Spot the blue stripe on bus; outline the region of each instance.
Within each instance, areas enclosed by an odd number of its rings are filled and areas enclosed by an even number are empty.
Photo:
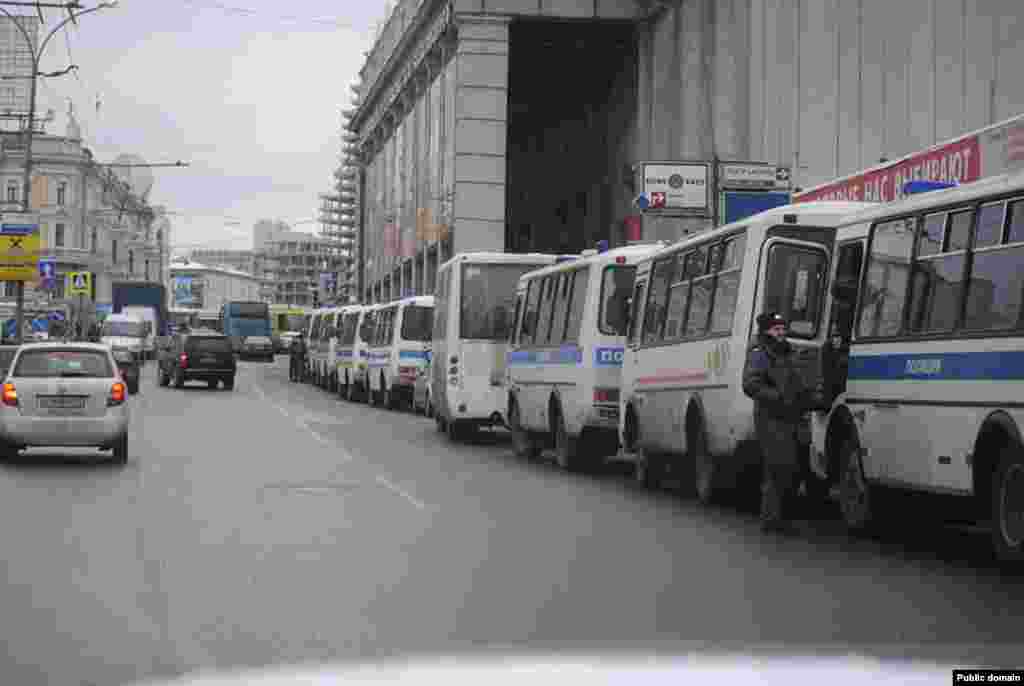
[[[511,365],[536,365],[551,364],[558,365],[577,364],[582,361],[582,350],[575,346],[567,346],[556,350],[528,350],[510,351],[507,355],[507,363]]]
[[[1024,351],[1009,351],[1005,352],[959,352],[953,353],[870,355],[850,356],[848,378],[852,380],[1024,380]]]
[[[430,359],[430,351],[399,351],[399,360],[405,359],[428,360]]]
[[[617,347],[598,347],[594,349],[594,367],[622,367],[624,352],[624,347],[619,346]]]

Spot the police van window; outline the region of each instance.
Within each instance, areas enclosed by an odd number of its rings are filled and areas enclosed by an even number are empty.
[[[678,253],[675,258],[674,278],[675,282],[671,286],[669,292],[664,336],[664,340],[675,340],[683,337],[683,324],[689,299],[690,283],[686,275],[686,265],[692,252]]]
[[[542,283],[540,279],[531,279],[527,285],[527,295],[521,330],[521,343],[528,345],[533,343],[535,338],[540,299],[540,291]]]
[[[643,330],[643,343],[655,343],[660,339],[665,320],[666,309],[668,298],[668,290],[676,269],[677,255],[671,255],[654,262],[653,275],[650,282],[645,310],[645,318]]]
[[[636,345],[639,343],[640,333],[642,327],[639,325],[642,307],[644,302],[645,286],[646,282],[638,282],[635,287],[631,305],[629,340],[632,345]]]
[[[746,235],[740,235],[723,242],[717,272],[716,282],[713,299],[710,329],[711,333],[726,333],[732,330],[742,270],[742,264],[745,253]]]
[[[918,239],[918,254],[913,262],[910,295],[909,331],[915,333],[950,331],[955,327],[959,314],[966,267],[966,252],[960,246],[961,241],[966,247],[966,238],[971,222],[972,211],[947,215],[932,215],[926,218]],[[938,227],[936,217],[942,217],[944,226]],[[935,241],[939,244],[936,250]]]
[[[567,286],[571,278],[571,272],[563,272],[552,277],[554,281],[554,296],[553,313],[549,338],[549,344],[560,344],[564,339],[566,318],[569,304],[568,299]]]
[[[876,225],[872,237],[866,281],[862,295],[857,335],[861,337],[889,337],[899,335],[902,329],[903,316],[906,305],[910,266],[915,235],[915,218],[904,218]]]
[[[1003,241],[1003,217],[1016,214],[1020,223],[1020,229],[1024,229],[1024,200],[1010,204],[1010,212],[1004,212],[1004,203],[982,207],[978,217],[975,244],[977,248],[973,255],[970,279],[967,286],[964,329],[976,331],[1013,329],[1024,326],[1024,313],[1022,299],[1024,292],[1024,271],[1020,267],[1024,260],[1024,231],[1019,230],[1016,236],[1018,242],[1012,242],[1015,233],[1011,230]]]
[[[588,290],[590,266],[575,270],[571,291],[571,298],[566,328],[565,342],[575,343],[579,341]]]
[[[518,295],[516,299],[515,311],[513,321],[513,327],[511,332],[510,343],[516,345],[519,343],[521,327],[521,319],[523,312],[523,306],[525,301],[523,295]]]
[[[1007,239],[1006,243],[1013,243],[1024,242],[1024,200],[1018,200],[1011,205],[1009,213],[1010,217],[1009,222]]]
[[[435,305],[434,328],[433,338],[436,340],[444,340],[446,336],[450,287],[450,280],[454,272],[453,268],[439,275],[436,291]]]
[[[358,319],[358,312],[353,313],[346,313],[343,318],[342,330],[340,336],[340,341],[342,345],[350,345],[354,344],[356,327]]]
[[[788,321],[789,335],[796,338],[814,338],[818,331],[826,265],[826,256],[823,252],[789,244],[781,243],[771,247],[764,288],[765,292],[764,309],[781,313]]]
[[[691,281],[691,290],[685,332],[685,337],[698,337],[705,334],[709,320],[714,283],[714,269],[721,258],[719,244],[707,250],[702,248],[695,252],[688,270],[688,275]],[[712,258],[716,264],[712,265]]]
[[[544,284],[541,291],[541,302],[539,314],[537,333],[535,341],[537,345],[546,345],[549,341],[550,327],[553,312],[555,281],[557,275],[550,275],[544,278]]]
[[[599,310],[599,330],[606,335],[622,336],[626,334],[625,306],[630,296],[635,279],[636,267],[625,265],[611,265],[604,268],[602,279],[600,312]]]

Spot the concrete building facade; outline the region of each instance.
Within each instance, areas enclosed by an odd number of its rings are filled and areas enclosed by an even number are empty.
[[[273,260],[272,282],[274,287],[272,303],[304,306],[312,306],[315,300],[321,303],[331,302],[337,294],[320,290],[320,273],[328,272],[336,274],[342,270],[346,260],[335,240],[298,231],[276,232],[268,244],[267,253]]]
[[[615,244],[625,241],[624,219],[637,213],[635,167],[643,161],[757,161],[791,166],[795,187],[811,186],[1024,112],[1024,42],[1018,40],[1024,5],[1007,0],[631,0],[401,0],[388,19],[360,74],[360,97],[349,122],[360,147],[360,250],[364,301],[385,300],[407,292],[432,292],[435,267],[453,253],[471,250],[580,250],[603,238]],[[711,224],[712,217],[645,216],[642,237],[673,239]]]
[[[218,311],[227,301],[261,301],[262,280],[253,274],[222,266],[207,265],[193,260],[184,259],[172,262],[169,267],[172,286],[171,308]],[[187,302],[175,300],[175,294],[182,291],[173,287],[181,278],[188,279],[190,288],[186,290]]]
[[[72,116],[66,136],[36,133],[33,143],[31,210],[39,215],[43,259],[54,260],[56,267],[55,289],[43,291],[39,282],[26,284],[26,301],[32,306],[67,304],[64,276],[70,272],[88,271],[94,273],[95,304],[110,304],[113,281],[133,280],[165,282],[170,258],[171,223],[162,207],[151,205],[131,192],[108,168],[96,162],[82,141],[80,131]],[[0,136],[0,211],[19,211],[21,207],[24,160],[24,144],[21,135],[3,132]],[[3,302],[13,305],[16,284],[8,281],[3,288]]]

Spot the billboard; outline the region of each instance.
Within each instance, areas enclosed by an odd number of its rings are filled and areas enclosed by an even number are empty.
[[[41,240],[38,222],[38,218],[31,215],[12,214],[0,216],[0,281],[13,281],[36,282],[39,277],[39,261],[41,249]]]
[[[701,162],[654,162],[641,164],[642,195],[646,197],[649,208],[653,210],[679,210],[699,214],[707,214],[710,209],[710,190],[711,182],[709,164]]]
[[[175,276],[173,280],[173,289],[174,307],[181,307],[196,305],[193,290],[193,276]]]
[[[966,183],[1024,168],[1024,116],[1020,116],[907,156],[807,190],[796,195],[793,202],[805,202],[817,200],[841,200],[875,202],[889,202],[903,198],[903,187],[906,182],[920,180]]]

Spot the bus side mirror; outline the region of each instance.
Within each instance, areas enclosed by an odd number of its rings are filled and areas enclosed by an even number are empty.
[[[857,282],[851,279],[838,279],[833,283],[831,291],[833,298],[846,304],[853,304],[857,294]]]

